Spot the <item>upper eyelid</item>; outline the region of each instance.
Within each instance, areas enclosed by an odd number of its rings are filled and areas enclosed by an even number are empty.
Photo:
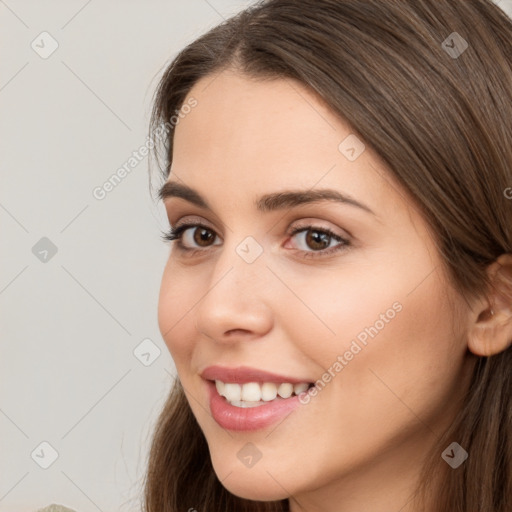
[[[211,226],[209,222],[205,221],[198,217],[197,218],[191,217],[193,218],[187,218],[187,220],[183,221],[181,221],[181,219],[174,223],[170,222],[171,226],[175,229],[177,229],[182,226],[187,225],[185,226],[191,227],[199,225],[206,227],[214,231],[218,234],[217,229],[212,226]]]
[[[320,225],[321,222],[329,222],[333,225],[332,221],[310,220],[297,219],[291,223],[300,223],[294,227],[313,227],[319,229],[323,229],[333,231],[337,236],[344,237],[348,237],[353,238],[353,235],[346,229],[339,227],[329,227]],[[200,225],[210,229],[220,236],[218,230],[208,221],[203,220],[201,217],[187,216],[187,220],[180,219],[174,223],[170,222],[170,225],[175,229],[185,225],[189,227]],[[344,232],[341,234],[336,233],[336,230],[340,230]],[[312,219],[313,217],[308,218]]]

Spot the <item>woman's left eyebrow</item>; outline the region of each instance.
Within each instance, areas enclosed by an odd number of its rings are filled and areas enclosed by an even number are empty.
[[[366,205],[347,195],[333,189],[318,189],[314,190],[289,190],[262,195],[254,204],[258,211],[265,212],[281,210],[307,204],[324,201],[332,201],[352,206],[363,210],[377,217],[376,213]],[[214,212],[207,201],[201,196],[199,192],[192,188],[176,181],[167,181],[161,188],[158,195],[162,201],[171,197],[179,197],[203,209]]]

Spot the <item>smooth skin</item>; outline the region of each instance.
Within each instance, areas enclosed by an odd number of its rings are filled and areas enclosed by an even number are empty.
[[[506,348],[512,335],[510,322],[499,331],[490,315],[481,315],[490,305],[485,299],[466,302],[450,285],[426,223],[414,205],[369,147],[352,162],[337,147],[352,132],[344,121],[332,113],[316,95],[294,80],[256,80],[231,69],[201,79],[188,94],[199,103],[175,128],[173,165],[169,179],[196,189],[212,207],[210,212],[174,196],[164,201],[172,226],[188,222],[205,225],[211,238],[200,238],[202,228],[188,228],[181,240],[186,247],[200,251],[192,255],[179,249],[175,240],[163,275],[159,305],[159,325],[192,409],[208,443],[215,472],[225,487],[236,495],[255,500],[274,500],[291,497],[291,511],[353,512],[412,511],[416,508],[411,496],[428,449],[450,423],[468,384],[475,357],[467,351],[495,353]],[[227,432],[212,419],[202,371],[209,365],[249,366],[314,382],[349,349],[357,335],[373,324],[397,301],[403,307],[307,405],[301,405],[279,424],[255,432]],[[327,201],[261,213],[254,204],[264,194],[288,190],[314,190],[332,188],[366,205],[374,214],[352,205]],[[250,235],[264,251],[253,263],[247,263],[236,251],[237,246]],[[290,236],[292,228],[312,225],[317,229],[328,229],[349,241],[348,247],[327,236],[323,247],[312,229]],[[236,454],[248,443],[253,443],[263,456],[251,469],[242,464]],[[341,250],[326,255],[324,251],[336,246]]]

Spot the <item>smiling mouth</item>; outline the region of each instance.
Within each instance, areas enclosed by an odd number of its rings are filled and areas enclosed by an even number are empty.
[[[235,407],[244,408],[259,407],[271,403],[287,399],[293,396],[297,396],[305,392],[315,384],[304,382],[294,384],[290,383],[256,382],[250,382],[241,384],[237,383],[224,382],[220,380],[215,380],[215,386],[218,393],[221,397],[224,397],[229,404]]]

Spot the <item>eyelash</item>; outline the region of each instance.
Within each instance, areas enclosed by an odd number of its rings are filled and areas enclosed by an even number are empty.
[[[330,248],[317,251],[309,251],[297,250],[305,254],[302,257],[306,259],[311,258],[323,257],[344,250],[351,245],[348,240],[337,235],[327,228],[321,228],[310,225],[294,228],[288,236],[292,236],[304,231],[313,231],[322,233],[337,241],[341,244]],[[182,242],[182,236],[185,231],[190,228],[203,228],[215,233],[212,229],[204,225],[197,223],[185,223],[175,228],[171,227],[168,232],[164,232],[162,236],[163,240],[170,242],[176,241],[176,247],[181,251],[186,253],[190,256],[207,251],[209,249],[191,249],[184,246]]]

